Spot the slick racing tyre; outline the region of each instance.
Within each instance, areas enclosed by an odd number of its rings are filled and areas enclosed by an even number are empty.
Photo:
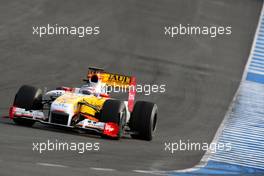
[[[27,110],[39,110],[43,108],[42,99],[42,93],[41,89],[38,89],[34,87],[26,85],[22,85],[24,86],[21,86],[16,95],[14,101],[13,106],[26,109]],[[20,125],[31,126],[33,125],[35,121],[26,119],[18,118],[14,118],[14,121],[15,123]]]
[[[105,101],[101,111],[99,120],[100,122],[104,122],[106,123],[111,122],[117,125],[118,125],[119,128],[117,136],[112,138],[118,139],[122,136],[125,124],[126,124],[126,110],[124,102],[122,101],[110,99],[109,99]],[[108,135],[102,134],[102,137],[109,137]]]
[[[144,140],[151,141],[153,137],[153,135],[156,129],[157,119],[157,105],[153,103],[149,102],[141,101],[137,101],[131,114],[131,117],[129,122],[129,126],[132,131],[136,133],[132,134],[131,135],[132,138],[140,139]]]

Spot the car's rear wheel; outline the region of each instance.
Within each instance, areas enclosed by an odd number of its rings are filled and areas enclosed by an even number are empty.
[[[23,108],[27,110],[39,110],[43,108],[42,99],[42,90],[31,86],[26,85],[22,85],[24,86],[21,86],[16,95],[14,101],[13,106],[16,107]],[[32,126],[35,122],[34,120],[19,118],[15,118],[13,119],[16,124],[27,126]]]
[[[153,136],[154,133],[156,129],[157,119],[157,105],[153,103],[149,102],[142,101],[138,101],[135,105],[133,110],[131,114],[131,119],[130,117],[129,125],[130,129],[134,132],[131,136],[133,138],[145,140],[149,141],[152,140]]]
[[[111,122],[112,123],[117,125],[118,127],[118,132],[116,136],[115,137],[111,136],[110,137],[117,139],[118,139],[122,136],[124,128],[126,121],[126,110],[125,105],[123,101],[109,99],[105,101],[101,111],[99,121],[107,123]],[[102,134],[102,137],[107,137],[107,135],[106,134]]]

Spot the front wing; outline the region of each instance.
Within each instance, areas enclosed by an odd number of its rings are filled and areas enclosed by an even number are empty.
[[[27,110],[25,109],[12,106],[9,111],[9,116],[11,120],[18,118],[31,120],[45,124],[46,124],[65,127],[73,129],[78,129],[85,130],[94,131],[101,134],[112,137],[117,137],[119,132],[119,125],[111,122],[99,122],[88,119],[85,119],[79,122],[75,125],[74,126],[58,124],[59,123],[52,123],[50,119],[46,116],[45,116],[44,112],[37,110]]]

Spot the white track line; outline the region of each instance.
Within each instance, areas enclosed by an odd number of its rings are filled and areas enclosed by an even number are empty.
[[[108,168],[102,168],[94,167],[90,167],[91,170],[102,171],[116,171],[116,169]]]
[[[141,170],[132,170],[133,172],[140,173],[150,174],[157,175],[169,175],[168,172],[169,171],[155,171]]]
[[[64,168],[69,166],[67,166],[58,164],[46,163],[35,163],[38,165],[50,167],[63,167]]]

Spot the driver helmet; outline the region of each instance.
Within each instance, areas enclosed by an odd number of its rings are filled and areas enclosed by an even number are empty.
[[[88,78],[87,84],[83,85],[80,89],[80,93],[88,95],[92,95],[91,94],[98,96],[102,93],[105,93],[104,87],[105,87],[104,85],[99,79],[98,75],[95,74]]]

